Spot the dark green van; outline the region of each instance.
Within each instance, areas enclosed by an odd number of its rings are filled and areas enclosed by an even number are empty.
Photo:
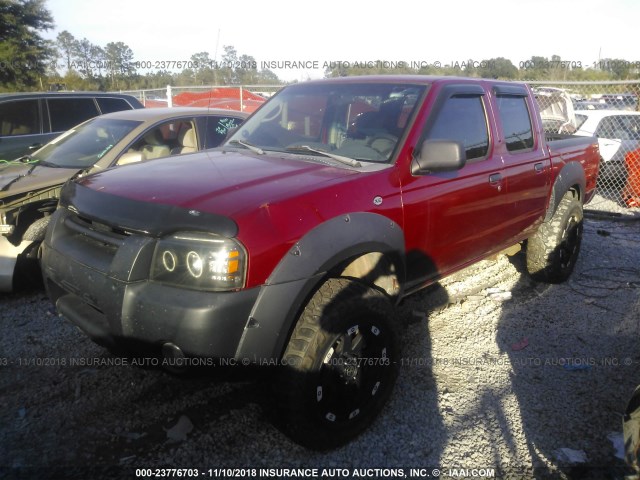
[[[30,93],[0,94],[0,160],[10,161],[33,152],[60,134],[90,118],[103,114],[118,111],[143,108],[142,104],[133,96],[115,93],[95,92],[48,92],[46,93]]]

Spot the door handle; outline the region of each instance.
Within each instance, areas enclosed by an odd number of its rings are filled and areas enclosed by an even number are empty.
[[[489,183],[493,185],[500,183],[502,180],[502,175],[499,173],[494,173],[489,176]]]
[[[534,169],[536,173],[540,173],[544,171],[544,164],[542,163],[537,163],[534,165]]]

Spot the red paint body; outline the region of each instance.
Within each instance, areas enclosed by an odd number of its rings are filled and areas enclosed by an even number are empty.
[[[94,189],[133,199],[172,205],[228,216],[239,226],[238,238],[247,249],[249,261],[246,288],[263,284],[292,245],[319,224],[337,216],[354,212],[373,212],[386,216],[403,228],[406,252],[421,253],[435,262],[435,271],[424,275],[414,287],[421,286],[527,238],[539,226],[546,212],[555,178],[566,162],[580,162],[586,174],[585,203],[594,193],[598,167],[597,143],[591,139],[555,150],[546,143],[537,106],[531,95],[527,98],[534,135],[534,148],[524,153],[510,154],[504,142],[503,129],[495,113],[497,109],[492,89],[496,83],[490,80],[419,77],[357,77],[338,80],[352,83],[387,82],[430,85],[390,164],[375,171],[361,171],[309,161],[285,153],[260,155],[247,151],[212,151],[186,156],[179,162],[169,159],[125,167],[85,178],[80,182]],[[469,163],[457,171],[416,176],[411,173],[412,157],[440,90],[450,84],[467,84],[480,85],[485,91],[484,99],[490,139],[488,156],[481,161]],[[501,180],[492,184],[488,177],[500,173]],[[382,197],[382,204],[375,206],[373,197]]]

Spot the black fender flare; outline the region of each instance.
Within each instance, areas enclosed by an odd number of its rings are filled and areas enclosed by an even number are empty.
[[[578,185],[578,195],[581,200],[586,189],[586,177],[582,165],[577,162],[566,163],[557,176],[552,188],[548,208],[544,220],[547,221],[551,219],[564,195],[574,186]]]
[[[404,233],[399,225],[383,215],[365,212],[340,215],[317,226],[300,239],[285,255],[262,287],[248,319],[236,353],[236,359],[254,362],[277,359],[281,357],[292,329],[304,304],[326,277],[328,272],[345,261],[370,252],[380,252],[391,257],[401,286],[405,272],[404,260],[405,246]]]

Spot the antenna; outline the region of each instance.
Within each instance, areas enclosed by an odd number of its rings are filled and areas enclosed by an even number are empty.
[[[217,83],[217,56],[219,44],[220,34],[220,27],[218,30],[216,44],[214,54],[214,85],[210,87],[209,96],[208,98],[207,109],[209,113],[211,109],[211,104],[212,96],[214,88]],[[209,125],[210,117],[211,116],[207,115],[205,121],[205,136],[206,134],[205,143],[205,149],[212,148],[208,143],[210,138],[209,134]]]
[[[216,68],[214,68],[214,85],[217,84],[217,56],[219,46],[220,34],[220,29],[219,27],[218,31],[215,49],[214,54],[214,65]]]

